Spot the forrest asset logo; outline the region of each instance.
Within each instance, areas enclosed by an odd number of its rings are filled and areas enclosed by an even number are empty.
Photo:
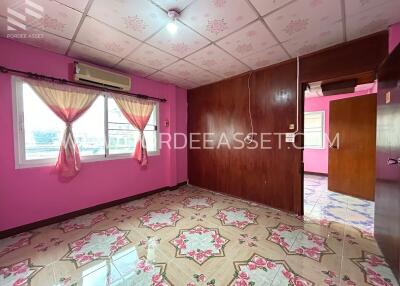
[[[32,25],[36,27],[40,28],[42,19],[44,14],[44,8],[40,5],[30,0],[26,0],[21,3],[20,2],[12,7],[7,7],[7,38],[43,38],[44,34],[42,33],[27,33],[28,29],[28,21]]]

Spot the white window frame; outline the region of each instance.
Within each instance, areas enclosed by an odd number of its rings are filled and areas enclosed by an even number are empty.
[[[314,111],[304,112],[304,119],[307,114],[315,114],[317,113],[322,114],[321,121],[322,131],[321,129],[322,135],[322,146],[305,146],[304,144],[304,149],[315,149],[320,150],[325,149],[325,111],[323,110],[316,110],[318,111]],[[305,125],[304,128],[304,135],[305,137],[306,130]],[[305,144],[305,139],[304,142]]]
[[[57,158],[51,158],[27,160],[25,156],[25,145],[24,122],[23,97],[23,78],[16,76],[12,76],[11,80],[12,82],[12,95],[13,117],[14,141],[14,148],[15,168],[18,169],[49,166],[53,166],[56,162]],[[110,154],[106,145],[104,155],[91,155],[81,156],[81,163],[114,160],[132,158],[132,153],[120,154]],[[160,155],[160,139],[159,104],[158,101],[155,105],[156,113],[156,122],[157,126],[156,130],[157,146],[157,150],[155,151],[148,152],[148,156],[156,156]],[[105,142],[108,142],[108,116],[107,103],[109,96],[106,94],[102,94],[105,98],[104,103],[104,120]]]

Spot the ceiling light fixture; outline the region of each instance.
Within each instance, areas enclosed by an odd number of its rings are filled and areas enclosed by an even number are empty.
[[[177,31],[176,19],[179,17],[179,13],[177,11],[173,10],[169,10],[168,13],[168,17],[170,18],[170,22],[167,25],[167,29],[171,34],[175,34]]]

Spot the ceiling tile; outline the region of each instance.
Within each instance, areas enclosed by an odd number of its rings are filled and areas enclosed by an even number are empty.
[[[84,22],[76,37],[76,41],[95,48],[115,55],[119,57],[123,57],[127,56],[130,52],[140,44],[140,42],[90,17],[86,17]]]
[[[352,16],[347,18],[346,24],[347,30],[347,36],[348,40],[350,40],[371,34],[382,30],[386,30],[388,27],[390,25],[400,21],[400,1],[390,1],[384,4],[374,8]]]
[[[164,9],[167,10],[171,10],[171,9],[179,11],[181,11],[187,7],[190,3],[194,1],[195,0],[153,0],[152,2],[156,3],[158,5]]]
[[[158,70],[163,68],[179,59],[175,57],[166,53],[147,44],[142,44],[139,48],[135,49],[133,53],[128,56],[129,59],[135,62],[154,68]]]
[[[95,0],[93,3],[89,11],[89,15],[118,29],[138,39],[143,40],[157,31],[169,21],[166,13],[148,1],[138,0]]]
[[[78,10],[82,12],[85,10],[86,6],[87,6],[88,0],[57,0],[57,2],[58,2],[74,9]]]
[[[240,30],[217,42],[217,46],[218,45],[236,57],[241,58],[249,55],[253,53],[273,46],[277,44],[277,42],[272,35],[261,21],[257,21]]]
[[[55,1],[42,0],[28,1],[30,2],[20,1],[2,0],[4,1],[0,1],[0,14],[5,17],[9,16],[16,20],[21,24],[25,24],[69,39],[71,40],[82,16],[82,13],[70,8]],[[7,9],[9,8],[19,13],[26,18],[24,20],[11,15],[7,15]],[[26,13],[26,11],[30,11],[30,13]]]
[[[224,51],[220,48],[213,44],[191,55],[184,59],[204,69],[215,73],[223,77],[230,77],[244,72],[249,70],[246,66],[241,63],[236,59]]]
[[[183,22],[204,36],[214,41],[231,33],[249,23],[257,18],[257,15],[252,7],[248,3],[246,0],[203,0],[195,2],[186,9],[185,9],[180,18]]]
[[[177,27],[177,34],[170,34],[166,28],[163,29],[150,39],[147,42],[156,47],[180,58],[184,57],[209,44],[209,41],[204,38],[191,30],[182,24],[176,21]]]
[[[319,33],[327,27],[341,20],[342,16],[341,11],[341,0],[299,0],[265,17],[264,19],[271,29],[281,42],[286,41],[292,38],[303,36],[307,38]]]
[[[345,6],[346,16],[349,16],[363,12],[372,8],[374,8],[382,5],[386,3],[394,2],[398,2],[398,0],[348,0],[346,1],[345,2]]]
[[[124,60],[119,63],[115,68],[129,73],[133,73],[137,75],[145,77],[156,72],[156,70],[152,68],[124,59]]]
[[[162,71],[159,71],[148,77],[151,79],[152,79],[163,82],[171,82],[176,81],[183,80],[183,79],[167,73]]]
[[[294,0],[278,0],[280,1],[274,0],[250,0],[250,1],[254,6],[257,10],[262,16],[275,10],[279,8],[292,1]]]
[[[90,62],[94,64],[102,65],[107,66],[112,66],[119,62],[121,58],[111,54],[103,52],[87,46],[78,43],[74,43],[71,48],[68,54],[68,55],[72,57]]]
[[[164,69],[163,71],[170,74],[183,79],[191,81],[198,84],[205,84],[217,81],[221,79],[221,77],[204,70],[192,64],[185,61],[180,60]]]
[[[318,34],[316,34],[309,38],[304,37],[300,37],[294,38],[282,44],[290,54],[294,57],[303,55],[308,54],[327,47],[343,42],[343,26],[341,21],[328,27],[327,27]]]
[[[199,85],[192,82],[186,81],[188,80],[182,80],[184,81],[179,81],[175,84],[178,86],[185,89],[190,89],[198,87]]]
[[[1,17],[0,20],[0,36],[7,38],[13,34],[17,34],[26,33],[30,35],[36,35],[37,37],[14,38],[19,42],[33,46],[43,49],[62,54],[66,52],[69,46],[70,40],[45,32],[32,28],[31,27],[24,31],[7,31],[7,23],[6,19]]]
[[[284,61],[290,58],[288,56],[284,51],[281,46],[277,45],[277,46],[272,47],[255,53],[249,56],[242,58],[241,60],[253,69],[257,69],[259,68],[268,66],[277,63]]]
[[[189,89],[198,86],[198,84],[185,80],[167,73],[165,72],[159,71],[149,77],[149,79],[150,79],[162,82],[175,84],[181,87]]]

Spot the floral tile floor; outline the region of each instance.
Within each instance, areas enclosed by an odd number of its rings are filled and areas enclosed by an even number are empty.
[[[121,205],[0,240],[0,286],[32,285],[37,286],[66,286],[139,285],[180,285],[185,286],[208,285],[234,285],[238,286],[253,285],[316,285],[398,285],[382,256],[372,235],[373,225],[373,203],[329,192],[326,187],[326,178],[307,176],[305,180],[305,217],[299,217],[258,204],[190,186],[186,186],[174,191],[167,191]]]

